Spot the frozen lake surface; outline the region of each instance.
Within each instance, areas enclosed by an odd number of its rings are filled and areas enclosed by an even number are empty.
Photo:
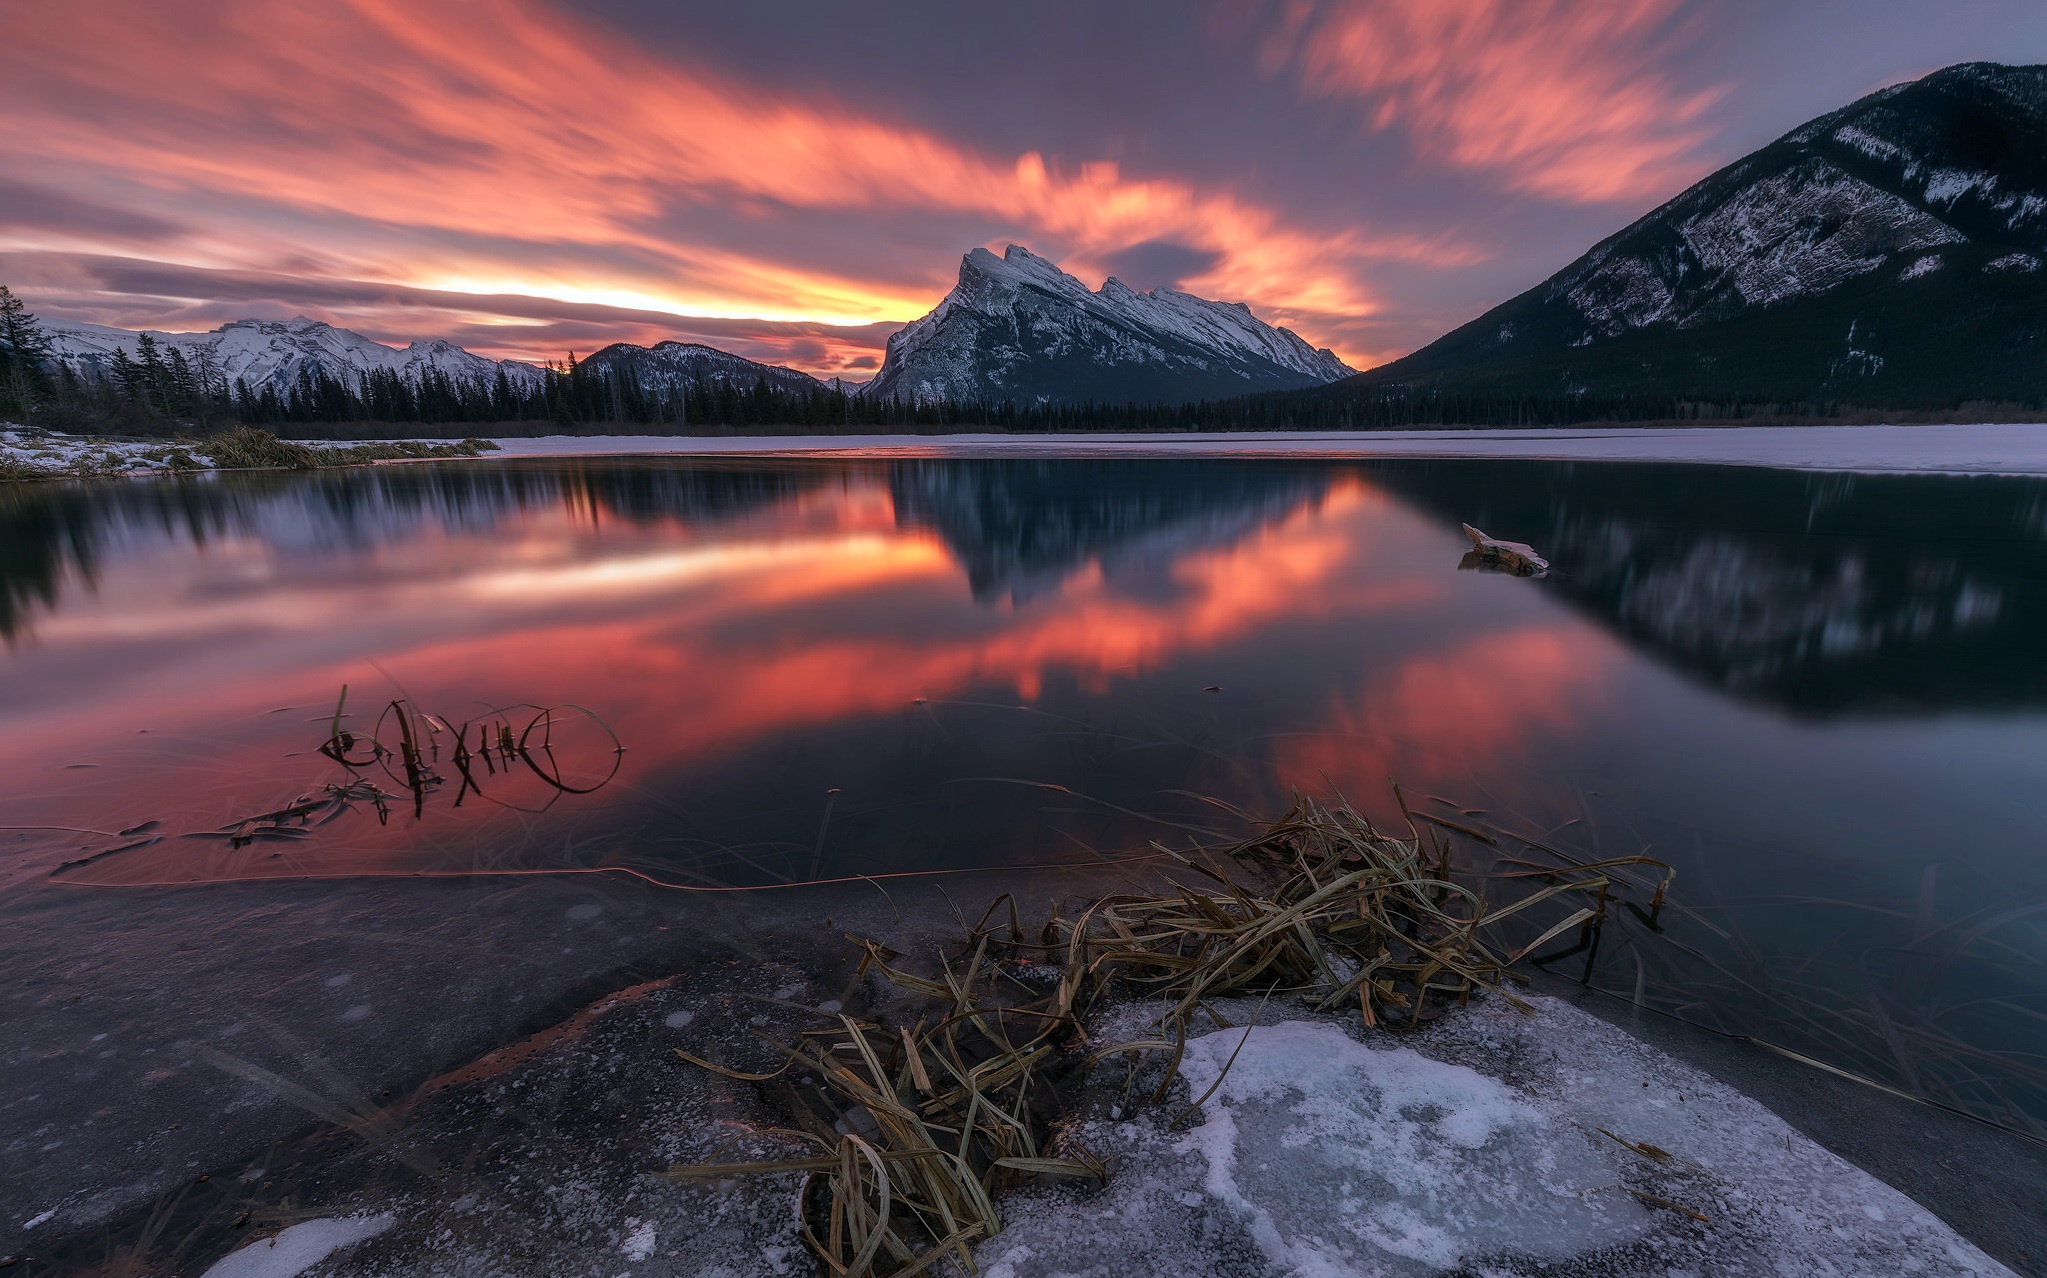
[[[1915,425],[1672,428],[1600,427],[1444,430],[1120,435],[1104,434],[1030,435],[961,433],[940,435],[666,437],[587,435],[498,440],[505,456],[693,455],[1006,456],[1303,456],[1369,458],[1481,458],[1556,461],[1620,461],[1763,466],[1797,469],[1881,473],[2047,474],[2047,424],[1935,424]]]

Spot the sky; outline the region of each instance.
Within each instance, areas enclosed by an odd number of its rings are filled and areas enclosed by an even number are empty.
[[[441,337],[491,356],[556,360],[618,341],[692,340],[823,375],[870,376],[887,335],[941,300],[968,249],[1020,243],[1082,277],[1238,301],[1362,369],[1409,351],[1533,284],[1714,169],[1867,92],[1960,61],[2047,62],[2047,4],[2026,0],[1043,0],[1031,4],[810,0],[0,0],[0,274],[40,315],[124,326],[201,331],[233,319],[314,316],[394,344]]]

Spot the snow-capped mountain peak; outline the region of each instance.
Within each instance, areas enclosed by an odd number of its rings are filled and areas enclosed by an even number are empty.
[[[1316,350],[1289,330],[1265,325],[1243,303],[1223,303],[1164,288],[1142,293],[1112,276],[1097,290],[1020,245],[1009,245],[1001,256],[979,247],[963,257],[956,286],[932,312],[890,337],[882,369],[867,392],[922,400],[1139,401],[1191,400],[1321,384],[1353,372],[1328,350]]]
[[[488,359],[441,339],[415,341],[402,348],[391,347],[346,329],[301,316],[288,320],[237,319],[207,333],[148,331],[158,346],[207,363],[230,387],[239,381],[258,394],[267,389],[287,394],[307,370],[350,381],[365,373],[382,370],[416,383],[429,369],[460,382],[493,381],[502,370],[518,387],[537,385],[542,370],[522,361]],[[73,321],[45,320],[43,326],[52,340],[55,357],[83,371],[103,373],[112,367],[117,349],[133,359],[140,355],[140,332]]]

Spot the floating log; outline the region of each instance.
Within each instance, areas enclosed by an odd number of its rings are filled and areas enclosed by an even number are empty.
[[[1468,524],[1461,528],[1474,547],[1459,566],[1508,572],[1518,576],[1535,577],[1546,576],[1550,564],[1527,544],[1494,539]]]

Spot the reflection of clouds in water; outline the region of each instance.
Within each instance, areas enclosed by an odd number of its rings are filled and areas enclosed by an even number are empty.
[[[1025,608],[976,605],[951,546],[894,508],[883,468],[835,472],[836,483],[755,484],[746,472],[727,470],[755,495],[782,492],[711,529],[670,522],[584,523],[566,504],[536,504],[480,533],[442,532],[424,554],[401,536],[371,556],[295,560],[252,533],[228,539],[225,554],[193,554],[175,539],[105,568],[99,601],[71,601],[42,627],[45,691],[12,710],[43,746],[89,753],[141,720],[236,744],[236,764],[195,778],[163,755],[123,775],[124,802],[177,812],[204,795],[208,824],[281,801],[247,796],[252,780],[278,788],[308,784],[307,714],[248,718],[352,682],[358,708],[389,694],[360,668],[358,654],[372,651],[422,705],[460,720],[472,703],[519,701],[597,706],[629,745],[628,774],[643,779],[684,775],[785,738],[894,715],[919,698],[973,697],[1008,688],[1034,699],[1052,681],[1098,696],[1181,662],[1282,630],[1419,610],[1442,596],[1443,584],[1379,566],[1377,528],[1396,514],[1374,491],[1345,477],[1306,486],[1274,471],[1274,483],[1193,485],[1195,504],[1142,497],[1127,519],[1087,498],[1087,534],[1056,546],[1057,584]],[[96,880],[137,882],[337,872],[403,872],[407,865],[467,863],[477,843],[492,842],[500,869],[547,857],[547,842],[502,813],[476,803],[418,826],[357,823],[278,856],[164,843],[94,872]],[[1134,543],[1153,566],[1136,580],[1101,563]],[[1225,491],[1247,497],[1250,514],[1201,504]],[[145,650],[152,661],[127,674],[123,655]]]
[[[1311,786],[1322,777],[1362,801],[1375,798],[1391,777],[1415,786],[1441,784],[1497,769],[1504,760],[1524,755],[1544,737],[1576,734],[1603,713],[1618,652],[1598,635],[1567,623],[1535,623],[1473,638],[1443,650],[1411,653],[1386,672],[1369,678],[1351,698],[1333,705],[1320,730],[1285,738],[1275,755],[1275,769],[1283,783]]]

